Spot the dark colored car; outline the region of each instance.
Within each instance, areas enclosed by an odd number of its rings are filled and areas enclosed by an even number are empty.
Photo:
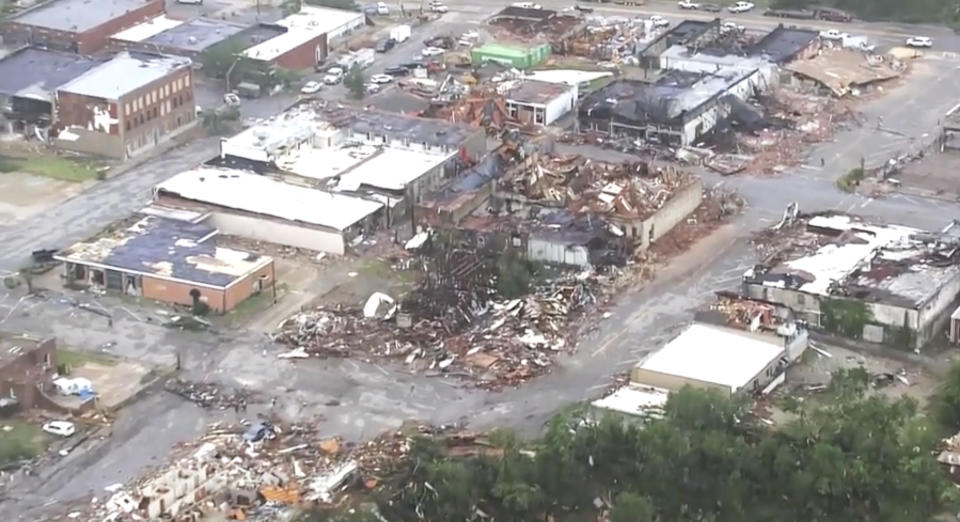
[[[425,66],[422,62],[407,62],[409,63],[404,63],[399,66],[407,69],[410,70],[421,68]]]
[[[388,67],[384,70],[384,74],[395,76],[406,76],[410,74],[410,69],[401,65],[399,66]]]
[[[717,4],[707,3],[705,4],[700,4],[699,10],[707,12],[722,12],[722,7]]]
[[[252,443],[265,439],[272,439],[277,436],[271,423],[264,421],[260,421],[251,425],[243,435],[243,439]]]
[[[388,51],[394,47],[396,43],[392,38],[385,38],[376,42],[375,47],[375,51],[379,53],[384,53]]]

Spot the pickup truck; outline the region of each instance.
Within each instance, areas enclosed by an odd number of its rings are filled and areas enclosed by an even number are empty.
[[[728,7],[728,11],[732,13],[743,13],[751,10],[756,6],[753,3],[744,1],[739,1],[734,4]]]

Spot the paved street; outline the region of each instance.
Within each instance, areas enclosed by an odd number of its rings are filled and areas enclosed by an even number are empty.
[[[735,287],[742,271],[754,263],[750,234],[775,222],[787,204],[796,200],[803,211],[837,209],[934,230],[960,214],[960,204],[898,195],[878,200],[838,191],[833,180],[859,164],[861,155],[870,165],[921,144],[932,135],[943,112],[957,103],[955,93],[960,92],[960,61],[937,53],[916,63],[910,77],[883,96],[864,102],[860,110],[862,125],[839,131],[831,141],[810,148],[806,164],[779,175],[722,177],[704,172],[706,184],[736,188],[749,203],[743,214],[678,258],[645,287],[625,292],[611,311],[613,315],[581,341],[575,354],[560,360],[551,373],[515,389],[495,392],[477,391],[454,379],[413,375],[392,365],[339,359],[298,361],[277,360],[276,347],[260,333],[248,331],[190,333],[164,328],[150,306],[117,312],[112,326],[102,317],[82,311],[57,296],[19,301],[19,295],[0,295],[0,328],[52,333],[65,345],[91,348],[114,342],[111,353],[157,365],[171,365],[179,349],[185,354],[185,377],[245,386],[279,399],[278,411],[290,417],[322,416],[321,430],[359,441],[412,417],[437,424],[468,421],[475,427],[508,426],[533,434],[556,409],[602,392],[615,372],[623,371],[644,354],[661,346],[717,290]],[[197,434],[205,423],[223,415],[205,412],[167,393],[157,393],[120,412],[111,440],[67,457],[59,466],[37,477],[17,477],[0,506],[0,520],[31,520],[44,499],[65,500],[91,493],[102,496],[103,486],[131,479],[145,467],[161,462],[171,444]],[[14,224],[0,225],[0,270],[15,270],[25,263],[33,249],[61,247],[91,234],[112,221],[125,216],[149,200],[151,187],[168,176],[210,158],[216,151],[217,139],[198,140],[102,183],[50,211]],[[490,3],[450,1],[454,25],[430,24],[379,60],[370,72],[408,61],[429,35],[466,29],[469,19],[497,10]],[[293,100],[293,96],[262,99],[243,106],[245,117],[265,117]],[[869,24],[862,27],[892,41],[915,29],[893,24]],[[655,3],[650,8],[601,7],[604,12],[676,14],[672,3]],[[922,29],[946,49],[960,49],[960,38]],[[755,14],[742,16],[744,22],[764,26],[778,22]],[[343,96],[342,86],[324,91],[327,97]],[[543,0],[544,7],[563,7],[571,4]],[[269,407],[254,404],[250,416]]]

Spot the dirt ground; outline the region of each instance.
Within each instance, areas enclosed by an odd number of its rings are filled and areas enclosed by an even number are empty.
[[[944,196],[960,197],[960,185],[956,174],[960,169],[960,151],[948,151],[943,153],[935,153],[926,155],[922,160],[908,164],[897,174],[893,178],[900,182],[904,189],[917,189],[937,195]]]
[[[61,202],[86,190],[95,181],[90,181],[78,183],[17,172],[0,173],[0,222],[11,223],[39,213],[52,207]]]

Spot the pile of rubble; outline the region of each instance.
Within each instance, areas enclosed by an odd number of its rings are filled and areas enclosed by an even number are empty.
[[[369,318],[359,308],[333,308],[321,307],[298,313],[281,323],[274,339],[293,347],[292,353],[321,356],[388,357],[399,359],[416,370],[478,379],[481,385],[492,387],[519,383],[549,370],[557,353],[573,347],[583,319],[596,308],[596,303],[609,297],[605,292],[614,276],[585,273],[544,284],[530,295],[516,299],[484,298],[490,294],[464,295],[445,308],[458,311],[455,317],[439,317],[427,310],[402,308],[393,315],[380,314]]]
[[[475,434],[425,426],[415,426],[388,433],[364,444],[349,444],[340,439],[322,436],[313,423],[282,425],[261,420],[249,425],[211,425],[204,436],[179,446],[174,451],[175,457],[165,466],[132,484],[108,486],[106,501],[95,498],[84,508],[66,516],[78,522],[169,519],[176,520],[197,520],[213,517],[241,520],[275,520],[305,506],[334,503],[348,488],[372,489],[404,463],[414,436],[435,436],[441,438],[453,456],[472,447],[483,448],[487,443]]]
[[[231,392],[225,392],[221,390],[219,385],[211,382],[198,382],[190,381],[179,378],[171,378],[164,383],[165,389],[205,408],[222,410],[231,409],[245,409],[246,405],[259,400],[255,393],[245,389],[238,389]]]

